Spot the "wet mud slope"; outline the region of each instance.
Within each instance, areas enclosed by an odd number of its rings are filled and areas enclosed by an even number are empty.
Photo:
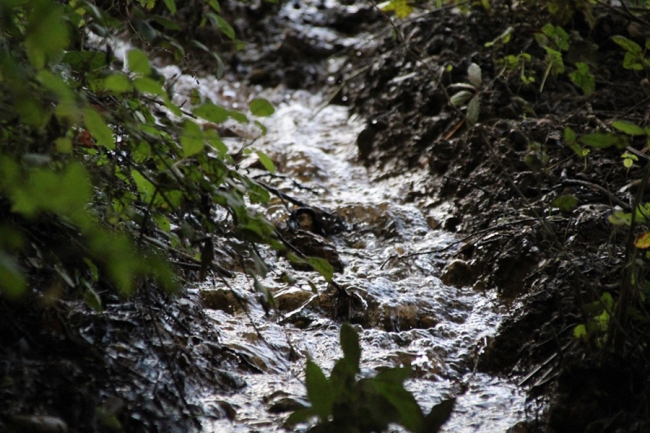
[[[435,7],[418,3],[406,18],[383,13],[372,3],[326,1],[273,4],[259,1],[223,4],[223,15],[247,44],[246,50],[232,50],[215,33],[193,28],[192,37],[222,52],[223,65],[201,59],[189,75],[158,57],[160,74],[175,83],[179,103],[192,92],[190,83],[200,82],[200,96],[230,108],[242,108],[250,95],[262,95],[278,108],[264,138],[258,130],[229,125],[218,130],[232,154],[253,142],[272,159],[279,174],[272,177],[254,156],[237,161],[274,195],[267,208],[257,207],[302,252],[329,260],[337,272],[332,285],[310,270],[291,267],[285,258],[261,246],[255,260],[217,242],[213,258],[230,271],[204,282],[196,266],[179,270],[187,286],[182,294],[170,297],[147,287],[131,300],[118,297],[108,286],[98,289],[106,310],[97,314],[75,292],[64,296],[65,279],[32,249],[24,257],[35,284],[49,289],[19,304],[0,303],[1,429],[20,431],[286,431],[282,424],[290,412],[304,406],[304,360],[309,357],[328,370],[339,353],[338,330],[343,321],[351,321],[359,333],[367,371],[408,364],[415,370],[410,390],[428,408],[451,395],[459,399],[446,431],[573,432],[644,432],[650,430],[648,324],[645,291],[648,261],[642,248],[648,219],[646,207],[632,218],[629,210],[649,201],[646,145],[650,87],[643,71],[623,68],[625,53],[610,37],[619,34],[644,46],[650,18],[637,10],[599,5],[552,18],[545,2],[513,2]],[[562,24],[571,42],[562,55],[567,73],[552,73],[538,37],[547,23]],[[583,63],[590,65],[596,91],[587,95],[567,77]],[[244,271],[246,267],[269,265],[268,276],[254,281]],[[213,78],[227,65],[227,81]],[[188,20],[197,19],[197,11],[187,7]],[[604,134],[589,145],[585,135]],[[624,120],[625,134],[611,125]],[[263,301],[270,292],[276,308]],[[307,213],[317,222],[304,224]]]
[[[595,77],[595,92],[585,95],[565,74],[549,75],[540,91],[548,63],[537,38],[547,22],[559,23],[542,3],[494,3],[491,8],[420,10],[404,19],[384,15],[385,27],[377,48],[362,52],[338,78],[342,87],[336,98],[369,120],[357,139],[358,153],[366,166],[380,169],[387,177],[425,167],[429,174],[427,185],[413,188],[406,194],[410,200],[433,196],[432,205],[451,201],[454,210],[440,222],[442,229],[457,233],[462,242],[446,269],[447,283],[473,287],[477,291],[496,288],[511,312],[480,357],[479,370],[515,377],[528,390],[530,399],[547,403],[549,408],[520,430],[564,432],[645,431],[649,430],[647,324],[643,293],[631,301],[638,316],[616,315],[624,301],[625,267],[634,251],[627,228],[611,217],[647,201],[645,136],[626,136],[621,144],[604,148],[582,144],[574,151],[567,127],[579,135],[613,132],[612,121],[621,120],[643,126],[648,123],[645,73],[622,68],[625,52],[610,38],[615,34],[644,43],[645,16],[628,15],[624,10],[595,5],[588,15],[578,11],[562,23],[573,44],[563,57],[568,72],[575,70],[578,62],[588,62]],[[472,126],[466,102],[454,109],[448,100],[462,90],[479,97],[478,121]],[[500,59],[530,52],[532,60],[514,71],[506,69]],[[638,277],[644,281],[647,264],[643,250],[637,253]],[[640,156],[628,169],[621,157],[625,151]],[[635,235],[644,233],[644,216],[638,216]],[[524,84],[522,75],[535,77],[535,83]],[[607,322],[594,326],[596,315]],[[614,300],[607,309],[602,300]]]

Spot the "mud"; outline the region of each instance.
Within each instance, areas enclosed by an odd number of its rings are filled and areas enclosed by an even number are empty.
[[[563,141],[563,130],[591,131],[620,116],[642,123],[648,118],[644,109],[647,93],[638,89],[640,76],[622,68],[621,53],[608,37],[616,33],[633,38],[628,21],[595,6],[596,24],[592,31],[577,13],[566,26],[579,41],[598,44],[597,52],[580,45],[581,55],[592,55],[597,66],[595,94],[584,96],[566,77],[549,78],[542,93],[515,77],[501,74],[497,59],[507,54],[540,49],[532,38],[548,17],[533,4],[512,6],[497,3],[490,11],[475,6],[468,15],[449,11],[423,13],[395,24],[403,38],[388,37],[361,62],[354,62],[351,70],[369,64],[368,70],[346,81],[341,92],[354,110],[369,120],[357,139],[359,154],[367,166],[381,169],[387,176],[425,166],[430,174],[423,191],[413,195],[433,197],[432,204],[450,202],[454,204],[443,227],[468,239],[442,276],[447,284],[473,284],[477,289],[494,288],[511,307],[509,316],[479,359],[479,370],[519,377],[533,399],[548,402],[547,410],[527,426],[528,431],[645,431],[648,411],[644,391],[630,384],[648,372],[643,353],[630,347],[624,355],[581,343],[573,337],[573,328],[585,318],[583,307],[608,290],[617,290],[624,253],[623,234],[606,220],[614,207],[631,203],[630,182],[642,177],[643,163],[626,171],[616,150],[594,150],[586,159],[577,158]],[[440,86],[471,81],[466,72],[471,62],[481,67],[482,79],[479,124],[470,127],[462,115],[448,105]],[[515,22],[521,25],[510,43],[498,48],[484,47]],[[579,205],[569,212],[553,209],[552,200],[564,193],[577,197]],[[544,76],[539,64],[531,66],[537,77]],[[623,359],[635,367],[626,371]]]

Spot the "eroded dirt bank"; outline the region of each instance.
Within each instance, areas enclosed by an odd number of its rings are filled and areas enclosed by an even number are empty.
[[[535,39],[553,18],[543,4],[495,4],[488,10],[476,6],[467,14],[448,9],[419,13],[402,21],[392,18],[396,27],[386,29],[377,48],[360,54],[361,60],[352,62],[352,72],[342,73],[340,98],[369,120],[356,142],[365,165],[380,169],[388,176],[425,166],[430,174],[426,187],[407,192],[410,199],[426,196],[453,203],[453,213],[440,224],[466,240],[447,267],[450,284],[471,285],[477,290],[496,287],[502,300],[510,305],[510,314],[479,360],[480,370],[518,377],[533,398],[549,402],[548,411],[524,431],[646,431],[648,427],[647,385],[648,369],[644,319],[621,322],[634,336],[616,349],[597,332],[580,341],[574,335],[575,326],[593,319],[593,309],[608,292],[618,299],[625,260],[626,231],[607,220],[616,209],[629,209],[635,199],[644,204],[647,196],[638,186],[647,163],[644,152],[630,169],[624,166],[621,153],[644,151],[645,138],[627,137],[624,146],[601,149],[582,145],[585,157],[576,156],[564,131],[567,126],[579,134],[612,131],[611,122],[619,118],[643,126],[647,121],[647,93],[642,87],[643,74],[623,68],[624,52],[610,38],[616,34],[645,43],[634,16],[603,6],[594,6],[591,24],[580,11],[563,23],[573,42],[564,58],[568,70],[574,70],[578,61],[588,62],[595,77],[595,91],[587,96],[565,75],[549,76],[540,92],[546,66],[541,46]],[[448,104],[443,85],[452,96],[459,88],[454,83],[472,84],[470,64],[479,65],[483,81],[475,88],[481,99],[477,125],[469,126],[463,115]],[[533,61],[509,73],[499,59],[531,52]],[[554,201],[562,195],[576,201],[566,209]],[[511,41],[488,46],[513,29]],[[535,83],[524,84],[520,74],[536,77]]]

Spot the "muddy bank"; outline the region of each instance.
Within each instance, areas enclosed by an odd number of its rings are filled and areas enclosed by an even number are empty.
[[[625,232],[607,221],[616,206],[628,209],[637,191],[629,187],[643,176],[644,161],[627,169],[621,162],[621,150],[594,148],[586,158],[577,157],[566,143],[564,129],[568,126],[580,134],[595,131],[621,116],[633,122],[644,123],[646,93],[639,90],[640,75],[623,68],[623,53],[610,38],[617,34],[632,38],[630,19],[607,13],[608,9],[595,7],[593,30],[579,12],[564,27],[581,44],[564,58],[569,69],[577,60],[570,55],[592,56],[596,91],[586,97],[566,76],[549,77],[541,93],[538,86],[546,64],[532,61],[525,73],[539,78],[534,84],[525,85],[518,74],[507,74],[498,60],[512,53],[530,52],[534,57],[542,49],[533,38],[552,17],[540,6],[494,4],[490,11],[478,6],[465,14],[448,8],[394,21],[400,37],[385,36],[377,49],[364,53],[364,59],[352,63],[351,69],[359,74],[342,75],[342,98],[369,121],[357,139],[358,153],[366,166],[379,169],[388,176],[426,166],[430,177],[423,188],[408,190],[407,198],[433,197],[432,204],[453,202],[453,211],[439,224],[465,240],[461,248],[448,258],[458,260],[447,266],[447,283],[472,286],[477,290],[495,288],[510,307],[510,314],[479,359],[479,370],[517,377],[533,399],[548,402],[548,410],[528,425],[528,431],[646,431],[648,412],[645,384],[648,370],[645,350],[632,342],[644,339],[644,331],[627,324],[635,335],[621,351],[613,351],[602,342],[575,339],[574,327],[590,319],[586,307],[610,292],[617,296],[625,254]],[[443,86],[452,95],[463,87],[480,96],[479,123],[470,127],[465,114],[449,105]],[[513,25],[517,27],[509,43],[486,47]],[[479,66],[483,80],[472,90],[471,63]],[[565,210],[554,201],[561,196],[571,196],[577,201]],[[632,146],[642,150],[644,141],[631,139]]]

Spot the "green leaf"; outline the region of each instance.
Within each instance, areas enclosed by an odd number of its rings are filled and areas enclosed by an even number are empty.
[[[177,22],[171,20],[161,16],[156,16],[152,18],[152,19],[164,27],[169,30],[180,31],[181,29]],[[164,0],[167,1],[174,1],[172,0]],[[177,48],[176,45],[172,45],[176,48]]]
[[[73,95],[70,88],[63,80],[60,76],[58,76],[47,70],[42,70],[38,72],[37,79],[48,89],[55,93],[59,98],[64,99],[71,100],[73,99]]]
[[[221,106],[216,105],[211,102],[207,102],[202,105],[194,109],[193,112],[195,115],[209,121],[217,124],[222,123],[227,120],[230,116],[230,111]]]
[[[62,153],[72,153],[73,149],[72,144],[72,140],[69,138],[65,137],[61,137],[55,140],[55,147],[57,152]]]
[[[133,158],[136,163],[143,163],[149,159],[151,155],[151,149],[150,144],[143,140],[136,144],[133,148],[132,153]]]
[[[207,3],[218,13],[222,12],[221,11],[220,6],[217,0],[207,0]]]
[[[640,60],[637,56],[631,53],[627,52],[624,57],[623,66],[625,69],[634,70],[640,71],[644,69],[643,65]]]
[[[26,287],[26,283],[20,269],[13,258],[2,250],[0,250],[0,293],[5,296],[11,299],[15,299],[21,296],[25,291]]]
[[[585,63],[581,62],[577,62],[576,67],[577,69],[569,74],[570,79],[582,90],[585,95],[589,95],[595,91],[595,79],[594,75],[590,71],[589,66]]]
[[[38,69],[42,68],[49,62],[57,58],[61,55],[64,48],[68,46],[69,42],[69,30],[64,21],[65,16],[64,9],[52,1],[41,1],[32,3],[33,7],[29,13],[28,18],[28,28],[24,42],[26,51],[29,59],[33,66]]]
[[[306,422],[317,414],[310,408],[302,408],[304,409],[299,409],[291,414],[287,419],[286,424],[290,426],[294,426],[296,424]]]
[[[551,206],[558,209],[563,212],[571,212],[577,207],[578,203],[578,199],[573,195],[562,195],[553,200]]]
[[[275,174],[275,167],[273,162],[265,153],[261,151],[257,151],[256,153],[257,153],[259,159],[262,164],[270,173]]]
[[[334,401],[334,393],[331,384],[318,365],[308,359],[306,367],[306,380],[307,394],[312,406],[313,412],[323,421],[327,421],[332,412]]]
[[[627,213],[623,211],[616,211],[608,216],[608,220],[612,225],[619,226],[624,225],[631,226],[632,215],[631,213]]]
[[[172,16],[175,15],[177,9],[176,8],[175,0],[164,0],[164,2],[167,8]]]
[[[104,84],[105,89],[114,93],[115,94],[119,94],[131,91],[133,87],[129,79],[125,76],[119,73],[115,73],[106,78]]]
[[[244,177],[244,181],[248,188],[248,194],[250,199],[252,203],[267,203],[270,199],[270,195],[267,189],[263,187],[254,181],[247,177]]]
[[[579,141],[584,144],[591,147],[596,148],[608,148],[616,145],[621,146],[622,139],[619,135],[608,133],[592,133],[580,137]]]
[[[148,180],[138,171],[135,169],[131,169],[131,175],[141,196],[145,202],[150,202],[154,194],[156,189],[154,185]]]
[[[385,12],[394,11],[396,16],[399,18],[405,18],[409,16],[412,12],[413,8],[409,5],[408,0],[391,0],[387,3],[382,3],[381,10]]]
[[[115,149],[115,139],[112,130],[107,126],[102,117],[97,111],[91,108],[87,108],[83,110],[83,115],[84,123],[87,129],[97,142],[98,145],[104,147],[109,150]]]
[[[560,74],[564,72],[565,68],[561,52],[548,47],[544,47],[547,53],[546,60],[551,66],[551,69],[554,75]]]
[[[257,98],[252,100],[249,104],[250,111],[256,116],[261,117],[271,116],[275,111],[274,107],[268,100],[261,98]]]
[[[361,355],[361,347],[360,347],[358,335],[349,323],[344,323],[341,327],[340,333],[341,347],[344,353],[344,357],[353,368],[355,372],[359,370]]]
[[[186,158],[190,157],[199,153],[205,148],[205,142],[203,134],[198,124],[190,120],[186,120],[184,124],[183,132],[180,138],[181,144],[183,151],[183,157]]]
[[[247,124],[249,120],[248,120],[247,116],[240,112],[236,110],[230,110],[229,113],[230,117],[231,117],[238,122],[243,124]]]
[[[88,286],[85,292],[84,296],[84,300],[87,305],[95,311],[102,312],[103,310],[101,299],[97,293],[92,287]]]
[[[397,410],[400,415],[402,425],[410,431],[414,432],[421,431],[423,424],[424,416],[417,402],[412,394],[403,388],[403,382],[410,377],[411,371],[409,367],[388,369],[378,373],[376,377],[371,379],[377,392],[385,398]]]
[[[453,95],[450,99],[451,104],[456,107],[459,107],[463,105],[473,97],[475,93],[467,90],[461,90]]]
[[[611,311],[613,309],[614,305],[614,301],[612,295],[608,292],[604,292],[601,296],[601,300],[604,305],[605,305],[606,309]]]
[[[617,120],[617,121],[612,122],[611,126],[620,131],[628,135],[635,136],[643,136],[647,134],[644,129],[640,127],[635,124],[629,122]]]
[[[92,281],[97,282],[99,281],[99,270],[98,268],[92,260],[86,257],[84,257],[84,261],[88,267],[91,273]]]
[[[570,145],[575,143],[577,138],[575,132],[569,127],[565,127],[564,132],[564,139],[567,144]]]
[[[643,56],[643,51],[641,47],[635,42],[629,39],[622,36],[616,35],[618,36],[612,36],[612,40],[627,51],[629,53],[633,54],[639,58]]]
[[[445,400],[433,407],[428,415],[424,419],[423,425],[419,433],[427,433],[438,432],[443,424],[448,420],[453,410],[455,403],[455,398],[450,398],[452,399]]]
[[[261,129],[261,135],[264,136],[266,135],[268,131],[267,127],[260,122],[256,120],[255,119],[254,123],[257,127]]]
[[[559,50],[566,51],[569,49],[569,36],[563,28],[559,26],[555,26],[549,23],[548,23],[542,27],[542,31],[549,39],[553,41],[556,46]]]
[[[319,273],[324,277],[326,281],[331,282],[333,275],[333,268],[331,264],[326,260],[322,258],[318,257],[308,256],[310,257],[306,257],[306,261]]]
[[[476,94],[470,101],[467,108],[467,119],[469,123],[474,124],[478,121],[480,114],[480,95]]]
[[[161,35],[155,28],[154,29],[151,25],[147,20],[140,19],[136,19],[131,21],[132,25],[134,26],[137,33],[140,38],[148,41],[152,41]]]
[[[235,40],[235,32],[229,23],[220,16],[216,14],[210,12],[206,14],[206,15],[219,30],[232,40]]]
[[[211,129],[207,129],[209,130],[204,131],[205,138],[209,145],[213,147],[219,154],[222,157],[226,155],[228,151],[227,146],[223,142],[217,132]]]
[[[579,339],[585,338],[587,337],[587,333],[586,326],[583,324],[578,324],[574,329],[573,334],[574,338]]]
[[[130,71],[134,73],[139,74],[146,76],[150,75],[152,70],[147,56],[143,51],[137,49],[133,49],[127,53],[127,64]]]
[[[167,95],[161,84],[154,80],[150,78],[140,77],[133,80],[133,85],[139,92],[152,94],[157,96],[166,97]]]
[[[68,64],[74,72],[79,73],[96,70],[106,66],[107,62],[107,54],[100,51],[91,50],[87,51],[67,51],[62,58],[62,63]]]
[[[59,215],[68,217],[72,222],[78,224],[82,229],[86,227],[89,221],[85,208],[91,196],[91,189],[83,166],[79,163],[71,163],[60,172],[55,172],[47,168],[39,168],[30,170],[28,178],[10,191],[12,202],[12,211],[23,215],[28,218],[32,218],[42,211],[55,213]]]

